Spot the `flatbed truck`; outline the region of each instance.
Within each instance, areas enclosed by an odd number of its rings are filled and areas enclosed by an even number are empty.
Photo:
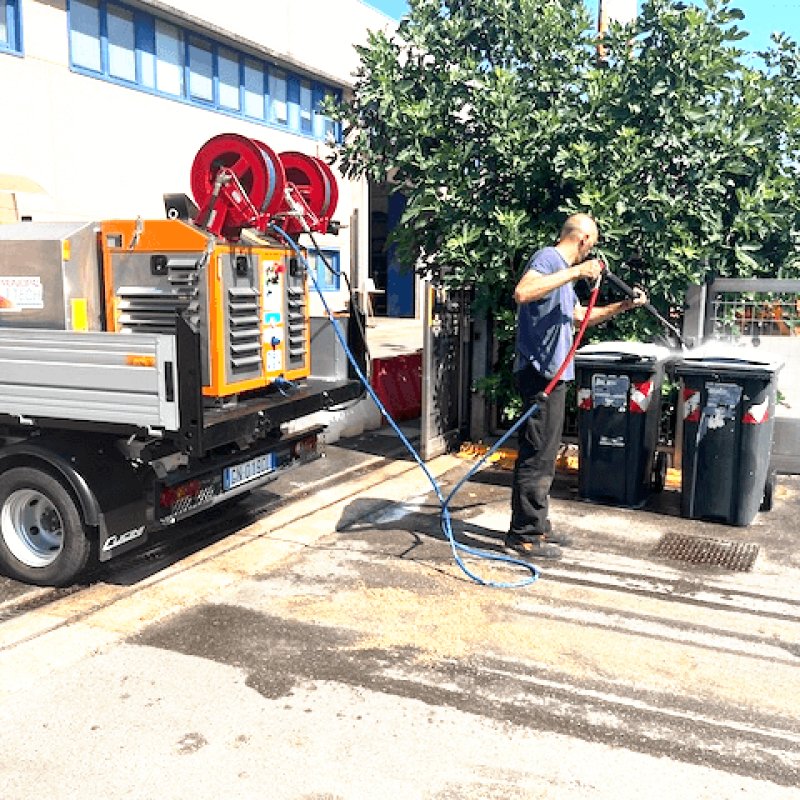
[[[330,377],[324,368],[312,374],[308,281],[300,258],[266,230],[273,220],[326,232],[336,197],[331,171],[309,156],[293,153],[285,159],[293,183],[282,173],[282,161],[263,144],[232,134],[213,138],[198,154],[192,176],[204,203],[193,220],[168,205],[167,219],[64,223],[28,222],[0,225],[0,573],[33,584],[60,586],[74,582],[94,565],[142,546],[151,534],[265,484],[286,470],[318,457],[321,425],[303,425],[304,417],[357,399],[363,388],[351,375]],[[253,206],[246,190],[254,182],[268,198]],[[276,181],[286,198],[271,190]]]

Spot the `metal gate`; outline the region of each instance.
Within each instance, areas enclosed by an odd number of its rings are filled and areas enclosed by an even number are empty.
[[[420,449],[423,460],[428,460],[452,449],[465,436],[469,409],[471,321],[470,308],[472,295],[468,289],[451,290],[426,280],[424,289],[422,384],[420,436]]]
[[[690,346],[695,346],[710,338],[755,346],[784,363],[777,379],[778,398],[772,453],[772,465],[777,471],[790,474],[800,474],[800,280],[768,279],[718,279],[706,284],[690,287],[684,319],[684,338]]]

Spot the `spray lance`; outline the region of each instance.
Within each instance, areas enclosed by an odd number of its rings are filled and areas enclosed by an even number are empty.
[[[602,274],[604,279],[627,297],[631,299],[636,299],[636,291],[627,284],[610,270],[608,259],[603,254],[598,251],[598,258],[604,264],[604,269]],[[649,302],[649,301],[641,306],[660,322],[663,326],[673,334],[683,349],[687,346],[680,331],[671,323]]]

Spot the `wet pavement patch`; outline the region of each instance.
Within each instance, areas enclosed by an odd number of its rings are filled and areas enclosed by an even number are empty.
[[[734,571],[751,571],[759,551],[758,544],[735,542],[709,537],[668,532],[659,542],[654,552],[654,556],[667,559],[680,561],[692,564],[717,566]]]
[[[689,703],[680,714],[672,707],[660,710],[664,697],[644,693],[633,698],[617,695],[614,686],[592,681],[583,686],[542,668],[485,654],[480,657],[420,661],[420,650],[412,646],[372,647],[353,632],[322,624],[288,619],[231,605],[209,603],[157,624],[128,642],[208,659],[241,669],[246,676],[245,684],[262,695],[300,713],[325,715],[325,703],[318,708],[307,694],[326,682],[419,701],[431,707],[445,706],[505,724],[543,730],[748,775],[794,786],[797,777],[781,752],[774,752],[775,742],[768,729],[763,734],[751,718],[752,731],[740,723],[715,722],[706,704]],[[186,733],[177,743],[178,753],[188,755],[206,746],[199,734]],[[743,747],[748,754],[747,764],[742,763]]]
[[[308,691],[323,683],[334,683],[420,701],[431,707],[445,706],[507,724],[548,731],[735,772],[743,772],[742,747],[748,752],[747,774],[794,786],[792,768],[770,749],[775,745],[770,737],[735,725],[721,725],[705,718],[707,707],[689,703],[687,720],[670,708],[660,711],[661,697],[642,694],[633,701],[613,694],[615,687],[596,684],[581,688],[540,669],[530,675],[531,665],[488,656],[420,663],[416,647],[363,647],[355,634],[328,626],[286,619],[245,608],[220,604],[201,606],[155,626],[129,642],[208,659],[243,670],[246,685],[268,699],[279,701],[291,710],[297,689],[300,713],[325,715],[325,707],[308,702]],[[188,733],[177,744],[178,753],[189,756],[206,745],[198,734]]]
[[[364,668],[353,662],[364,656],[363,652],[348,654],[357,637],[349,632],[280,618],[238,607],[220,604],[210,604],[197,607],[165,623],[156,625],[131,641],[137,644],[151,646],[208,659],[245,670],[248,674],[247,685],[271,700],[288,696],[297,682],[310,679],[347,680],[348,660],[352,669],[361,672]]]

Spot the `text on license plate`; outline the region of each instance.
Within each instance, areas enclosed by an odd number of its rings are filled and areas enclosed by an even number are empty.
[[[271,472],[275,469],[275,455],[271,453],[265,455],[259,456],[241,464],[225,468],[223,474],[223,490],[227,491]]]

